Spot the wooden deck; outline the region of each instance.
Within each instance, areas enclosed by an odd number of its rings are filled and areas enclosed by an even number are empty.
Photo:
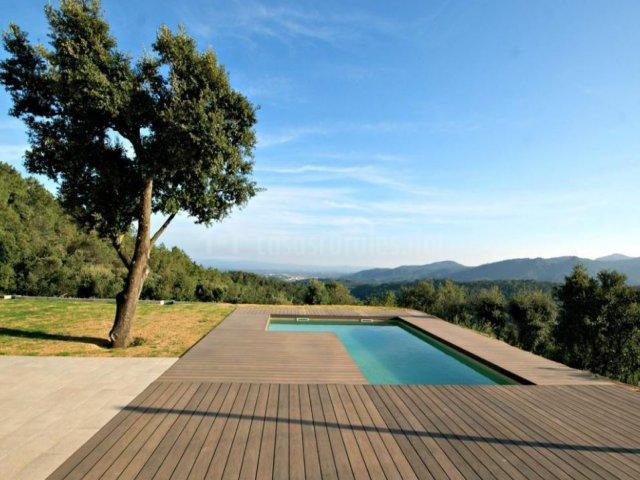
[[[640,478],[640,399],[636,393],[615,386],[455,387],[259,384],[183,382],[156,382],[129,405],[49,477],[53,479],[119,478],[123,479],[286,478],[403,478],[420,479],[471,478],[567,479]]]
[[[269,315],[373,316],[372,312],[332,309],[307,311],[258,307],[238,309],[117,415],[48,478],[53,479],[202,479],[207,478],[254,479],[283,478],[428,479],[590,479],[617,478],[631,480],[640,478],[640,393],[618,384],[601,384],[585,375],[569,375],[562,369],[536,378],[551,385],[487,386],[394,386],[368,385],[334,335],[264,331]],[[403,315],[406,321],[434,329],[434,334],[444,337],[454,333],[427,315],[411,312],[378,312],[379,318]],[[476,349],[474,355],[494,355],[489,361],[501,362],[499,345],[459,334],[449,340],[461,342],[460,348]],[[533,376],[543,365],[538,357],[532,356],[535,365],[527,374],[525,357],[503,367]],[[301,363],[286,367],[294,359]]]
[[[196,381],[219,381],[285,383],[311,382],[314,378],[316,383],[368,383],[338,338],[332,334],[250,331],[221,331],[202,340],[160,377],[161,381],[187,380]]]

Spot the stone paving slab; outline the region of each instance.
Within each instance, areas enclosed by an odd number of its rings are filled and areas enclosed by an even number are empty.
[[[107,422],[178,359],[172,358],[122,358],[34,357],[0,356],[0,479],[31,480],[44,479]]]

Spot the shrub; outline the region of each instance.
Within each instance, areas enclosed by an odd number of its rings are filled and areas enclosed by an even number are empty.
[[[509,314],[515,330],[515,343],[522,348],[538,353],[544,353],[549,350],[551,343],[550,334],[557,316],[557,307],[553,298],[539,290],[518,292],[509,302]]]
[[[504,296],[496,286],[490,288],[480,290],[473,298],[471,302],[471,307],[473,314],[479,322],[488,325],[499,337],[503,332],[504,328],[508,318],[507,311],[507,302]]]

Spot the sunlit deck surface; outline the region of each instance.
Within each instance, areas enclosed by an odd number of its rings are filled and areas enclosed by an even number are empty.
[[[477,478],[562,479],[640,478],[640,394],[634,390],[549,361],[494,340],[415,311],[393,310],[372,312],[341,308],[267,307],[240,307],[137,397],[51,475],[50,479],[113,478],[131,479],[278,478]],[[331,333],[266,332],[269,315],[400,318],[532,385],[504,386],[369,386],[339,340]]]

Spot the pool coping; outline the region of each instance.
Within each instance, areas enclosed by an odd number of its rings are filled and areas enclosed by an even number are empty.
[[[436,335],[399,317],[398,320],[409,326],[438,341],[486,366],[507,377],[517,382],[522,385],[536,385],[531,381],[513,372],[504,368],[503,367],[469,351],[442,337]]]
[[[270,315],[265,325],[265,331],[270,332],[269,327],[274,319],[279,320],[296,319],[303,318],[320,320],[325,322],[314,322],[317,323],[338,323],[346,325],[352,323],[358,325],[368,326],[377,324],[402,325],[409,331],[413,330],[420,334],[446,346],[460,354],[469,358],[489,370],[493,370],[498,374],[521,385],[534,385],[534,383],[499,366],[487,361],[481,357],[469,352],[446,340],[438,337],[400,317],[345,317],[336,318],[332,317],[310,316],[306,317],[288,316],[276,316]],[[334,332],[313,332],[314,334],[319,333],[326,333],[337,336]],[[307,324],[313,322],[292,322],[292,324]],[[370,322],[358,322],[355,320],[373,320]],[[296,333],[311,333],[309,332],[293,332]],[[505,386],[510,384],[497,384]]]
[[[523,385],[572,385],[617,383],[539,356],[512,346],[504,342],[416,310],[396,308],[380,308],[344,306],[301,306],[241,305],[182,357],[184,361],[167,370],[159,380],[182,378],[189,371],[188,378],[197,381],[222,381],[300,383],[353,383],[368,384],[361,371],[334,333],[270,332],[266,331],[271,317],[289,318],[302,317],[325,319],[360,320],[366,318],[381,320],[396,319],[468,357]],[[307,335],[314,335],[312,342]]]
[[[255,306],[239,306],[236,311],[220,323],[209,335],[214,336],[225,331],[225,336],[234,333],[231,338],[240,338],[250,332],[256,334],[261,333],[259,341],[262,343],[271,341],[269,336],[275,334],[266,330],[272,317],[289,318],[304,317],[323,319],[359,320],[369,318],[381,321],[395,319],[399,320],[432,338],[511,379],[523,385],[565,385],[588,384],[607,384],[618,383],[603,377],[597,377],[589,372],[578,370],[512,346],[502,341],[461,326],[443,320],[420,311],[399,308],[359,309],[349,306],[279,306],[257,305]],[[308,378],[303,375],[304,381],[315,383],[327,383],[323,380],[316,380],[310,371]],[[298,354],[294,345],[288,345],[292,359]],[[336,379],[333,383],[341,383],[340,379]],[[332,336],[337,339],[332,333],[324,333]]]

